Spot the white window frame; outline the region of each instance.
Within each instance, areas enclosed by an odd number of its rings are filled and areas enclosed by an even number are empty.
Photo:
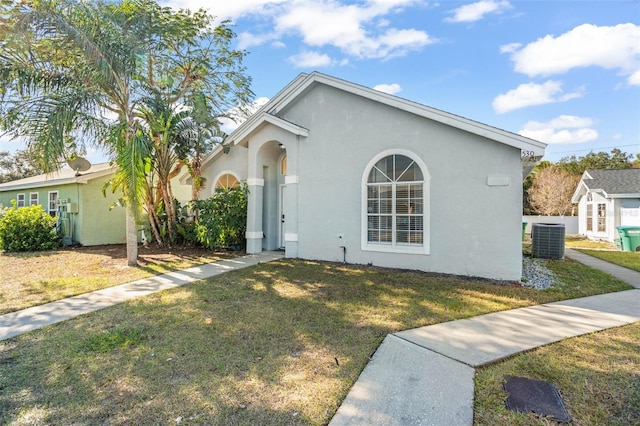
[[[26,197],[25,193],[18,193],[16,196],[16,207],[25,207],[26,205]]]
[[[57,214],[57,206],[56,202],[59,196],[59,195],[58,191],[49,191],[48,194],[48,213],[52,216],[56,216]],[[54,195],[55,193],[55,197],[52,201],[52,195]]]
[[[231,175],[236,178],[239,187],[241,180],[238,175],[234,172],[229,170],[226,170],[221,172],[215,178],[213,186],[211,190],[211,195],[215,194],[215,192],[218,187],[218,183],[221,178],[225,175]]]
[[[37,205],[41,204],[39,202],[39,193],[37,192],[32,192],[28,195],[30,195],[29,200],[29,206]],[[35,202],[34,204],[34,200],[33,195],[35,195]]]
[[[427,167],[420,157],[411,151],[400,149],[394,149],[384,151],[372,158],[365,168],[362,176],[361,189],[361,250],[368,251],[394,253],[419,254],[430,254],[430,175]],[[392,155],[401,155],[410,158],[420,169],[423,175],[423,243],[422,245],[410,244],[396,244],[395,239],[395,235],[392,244],[386,244],[372,243],[368,241],[368,178],[371,171],[375,164],[382,159]]]
[[[587,200],[585,208],[585,218],[586,224],[585,231],[595,236],[603,236],[607,235],[608,229],[608,214],[609,214],[607,201],[602,199],[594,199],[593,194],[589,193],[587,196]],[[603,230],[599,229],[601,224],[603,224],[604,228]],[[600,216],[602,212],[604,215]]]

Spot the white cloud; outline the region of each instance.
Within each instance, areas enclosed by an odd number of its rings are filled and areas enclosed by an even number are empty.
[[[633,85],[640,86],[640,70],[638,70],[628,77],[628,81],[627,79],[629,85]]]
[[[514,63],[515,71],[531,76],[541,76],[565,73],[574,68],[594,66],[610,69],[618,69],[622,75],[629,75],[629,84],[638,84],[640,64],[640,26],[630,23],[613,26],[599,26],[588,24],[581,25],[557,37],[548,35],[512,52],[511,59]]]
[[[272,44],[277,42],[275,35],[271,34],[265,34],[257,35],[245,32],[242,33],[238,34],[237,38],[238,42],[237,48],[241,50],[247,49],[252,46],[256,46],[264,44],[273,40]]]
[[[504,94],[499,95],[494,99],[492,104],[495,111],[499,114],[531,106],[562,102],[575,98],[581,97],[583,90],[582,88],[575,92],[569,93],[563,93],[562,82],[550,80],[540,84],[532,83],[522,84]]]
[[[239,36],[239,45],[241,49],[279,40],[286,36],[299,36],[304,44],[315,49],[327,46],[336,47],[348,56],[363,59],[397,57],[436,42],[424,31],[411,28],[393,28],[387,16],[401,11],[404,6],[414,4],[417,0],[372,0],[367,2],[354,4],[344,4],[335,0],[301,0],[293,2],[261,2],[261,18],[272,21],[273,30],[262,34],[254,34],[244,33]],[[253,10],[247,10],[245,14],[250,15]]]
[[[374,90],[376,90],[393,95],[400,92],[402,89],[400,85],[396,83],[391,83],[393,84],[380,84],[373,87]]]
[[[298,54],[288,57],[289,61],[296,67],[301,68],[308,68],[327,67],[332,65],[333,63],[332,59],[326,54],[321,53],[312,51],[305,51]]]
[[[518,134],[549,144],[569,144],[590,142],[598,138],[598,132],[592,128],[594,122],[591,118],[566,115],[562,115],[544,123],[533,121],[527,122]]]
[[[222,118],[219,120],[221,123],[221,130],[226,133],[229,134],[242,124],[247,119],[253,114],[257,111],[269,101],[269,98],[263,97],[259,97],[250,104],[247,109],[247,114],[240,114],[239,108],[234,108],[228,112],[228,115],[234,117],[233,119],[229,118]]]
[[[458,23],[459,22],[472,22],[477,21],[485,17],[485,15],[492,13],[501,13],[504,11],[512,8],[511,4],[505,0],[501,1],[489,0],[484,0],[465,5],[457,8],[450,11],[454,16],[450,18],[446,18],[445,21]]]
[[[512,53],[518,50],[522,45],[521,43],[511,43],[506,45],[500,46],[500,53]]]

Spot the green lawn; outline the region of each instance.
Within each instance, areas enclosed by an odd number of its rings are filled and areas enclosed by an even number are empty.
[[[518,355],[508,360],[476,371],[475,390],[474,425],[557,425],[553,421],[540,418],[533,414],[517,413],[506,409],[505,402],[507,395],[503,388],[504,375],[524,377],[551,382],[556,386],[575,425],[596,425],[619,426],[640,425],[640,323],[574,338]]]
[[[134,424],[283,425],[287,424],[326,425],[384,337],[392,332],[498,311],[569,298],[629,289],[628,285],[572,261],[546,261],[562,282],[551,290],[537,291],[516,286],[405,271],[296,260],[281,260],[234,272],[141,298],[36,331],[0,343],[0,424]]]
[[[597,250],[580,250],[581,252],[601,259],[640,272],[640,252],[605,251]]]

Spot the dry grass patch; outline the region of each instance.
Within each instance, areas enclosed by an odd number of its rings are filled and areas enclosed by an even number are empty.
[[[640,322],[631,325],[570,339],[516,356],[504,362],[478,370],[476,374],[474,425],[512,425],[516,426],[557,425],[553,421],[530,414],[516,413],[505,408],[506,394],[503,389],[504,375],[520,376],[553,383],[558,389],[574,425],[598,425],[623,426],[640,424]]]
[[[628,289],[625,284],[605,276],[585,285],[568,282],[559,291],[536,291],[514,286],[413,272],[305,261],[282,260],[232,272],[115,306],[0,343],[0,424],[176,424],[179,418],[181,424],[234,425],[326,425],[384,337],[391,332],[579,295]]]
[[[581,249],[611,250],[615,251],[619,250],[616,245],[610,242],[606,241],[601,241],[591,240],[581,235],[570,234],[565,236],[565,246],[570,248]]]
[[[111,245],[58,250],[48,252],[0,253],[0,315],[76,295],[97,290],[159,274],[219,260],[229,255],[197,249],[179,249],[139,248],[139,268],[126,267],[126,248],[121,245]]]

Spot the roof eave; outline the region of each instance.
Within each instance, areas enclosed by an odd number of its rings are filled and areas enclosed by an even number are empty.
[[[112,174],[116,169],[110,168],[84,175],[75,176],[67,178],[61,178],[49,180],[12,185],[8,184],[0,187],[0,192],[12,191],[48,187],[72,184],[85,184],[94,179]]]

